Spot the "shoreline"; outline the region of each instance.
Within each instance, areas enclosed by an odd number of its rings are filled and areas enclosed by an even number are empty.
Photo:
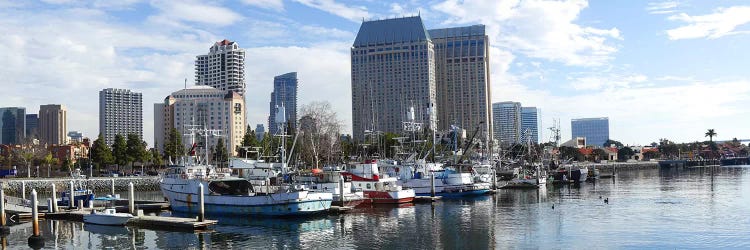
[[[70,181],[74,181],[76,186],[80,183],[96,192],[101,191],[111,192],[112,186],[112,180],[114,180],[115,191],[124,191],[128,189],[128,184],[132,181],[135,191],[159,191],[159,176],[144,176],[142,177],[95,177],[86,179],[74,178],[8,178],[0,179],[0,187],[4,190],[6,195],[19,196],[24,182],[25,184],[25,193],[30,194],[32,189],[36,189],[39,192],[51,192],[51,184],[54,183],[58,192],[70,189]]]

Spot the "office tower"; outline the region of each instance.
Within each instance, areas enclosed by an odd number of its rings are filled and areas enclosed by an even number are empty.
[[[449,130],[452,125],[458,126],[469,131],[474,131],[481,123],[479,135],[483,136],[485,141],[492,138],[493,126],[491,104],[491,91],[489,61],[489,40],[486,34],[484,25],[475,25],[471,26],[440,29],[433,29],[428,31],[435,48],[435,77],[437,93],[438,127],[441,131]]]
[[[530,142],[535,144],[539,142],[539,137],[538,122],[539,118],[538,111],[536,107],[522,107],[521,112],[521,142],[524,143]]]
[[[220,90],[227,91],[231,90],[237,92],[241,95],[244,95],[246,86],[244,70],[245,50],[239,47],[238,43],[228,40],[224,40],[215,43],[210,49],[209,53],[205,55],[200,55],[196,57],[195,66],[195,85],[203,85],[212,87]]]
[[[25,137],[31,139],[38,139],[39,137],[38,123],[39,118],[38,114],[26,114],[25,118],[26,120],[25,133]]]
[[[176,128],[179,135],[190,134],[190,128],[202,128],[220,131],[220,137],[210,137],[209,148],[215,147],[219,138],[223,138],[229,155],[236,155],[236,147],[241,145],[246,125],[245,122],[244,99],[238,92],[220,90],[209,86],[193,86],[172,93],[161,106],[155,105],[155,109],[161,108],[161,117],[154,116],[156,121],[162,122],[163,126],[154,126],[161,131],[155,131],[155,136],[161,135],[162,139],[156,139],[162,148],[171,128]],[[191,142],[186,138],[182,140],[185,148],[190,148]],[[204,138],[196,137],[196,142],[203,142]]]
[[[0,108],[0,144],[9,145],[20,144],[24,143],[25,135],[26,134],[25,130],[26,126],[25,121],[26,112],[25,108],[21,107],[7,107],[3,108]]]
[[[67,142],[67,111],[63,105],[48,104],[50,105],[41,105],[40,107],[38,119],[39,125],[39,135],[40,143],[50,145],[65,145]]]
[[[492,107],[493,111],[494,127],[495,131],[494,132],[495,139],[499,141],[503,146],[508,146],[520,142],[521,126],[521,104],[518,102],[509,102],[503,102],[493,103]]]
[[[608,117],[601,117],[597,118],[587,118],[571,119],[571,126],[572,138],[585,137],[587,146],[603,147],[604,143],[609,139],[609,122]]]
[[[434,47],[420,17],[410,17],[369,21],[364,21],[351,48],[352,113],[354,137],[359,140],[364,139],[365,130],[400,133],[413,128],[413,126],[405,126],[405,122],[422,123],[424,127],[435,128],[437,116],[435,112],[428,112],[428,108],[436,104],[435,57]]]
[[[142,117],[142,94],[126,89],[107,88],[99,92],[99,131],[104,137],[107,144],[112,146],[116,135],[126,136],[132,133],[136,134],[142,139],[143,118]]]
[[[296,72],[292,72],[274,77],[274,89],[271,95],[269,110],[268,127],[271,134],[277,134],[278,126],[275,122],[276,107],[284,106],[287,124],[291,126],[291,129],[295,129],[297,121],[297,99],[298,81]]]
[[[261,141],[263,138],[265,134],[265,129],[263,124],[257,124],[255,130],[255,132],[256,140]]]

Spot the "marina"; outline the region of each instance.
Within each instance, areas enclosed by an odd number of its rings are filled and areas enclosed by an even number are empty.
[[[45,246],[59,248],[101,248],[106,245],[117,248],[220,248],[229,245],[238,248],[401,248],[414,249],[459,248],[485,249],[490,248],[593,248],[748,248],[750,223],[747,219],[750,215],[750,166],[726,166],[717,169],[713,174],[703,169],[647,169],[618,171],[615,182],[607,181],[583,183],[579,185],[551,186],[536,190],[499,190],[493,194],[463,199],[451,199],[405,206],[378,206],[353,209],[343,214],[330,213],[310,217],[241,219],[236,217],[206,217],[218,222],[207,231],[188,232],[145,228],[134,224],[123,227],[94,226],[71,220],[46,219],[39,222],[41,233],[45,238]],[[25,246],[32,226],[27,222],[10,226],[10,235],[5,236],[8,246]],[[174,216],[168,212],[161,212],[159,216]]]

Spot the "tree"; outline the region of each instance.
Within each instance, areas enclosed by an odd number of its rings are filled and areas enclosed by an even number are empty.
[[[155,147],[151,149],[151,160],[153,164],[157,166],[161,166],[164,164],[162,155],[160,154],[156,145],[155,146]]]
[[[626,161],[631,158],[630,157],[634,155],[634,151],[629,147],[624,147],[618,150],[618,160],[621,161]]]
[[[657,151],[649,151],[644,153],[643,154],[644,160],[658,159],[660,157],[660,153]]]
[[[127,165],[130,161],[127,151],[127,144],[125,139],[126,138],[119,134],[115,136],[115,140],[112,148],[112,152],[114,159],[114,163],[117,164],[117,169],[119,173],[119,171],[121,166]]]
[[[715,129],[708,129],[706,133],[705,132],[705,137],[709,137],[711,143],[712,141],[713,143],[712,138],[716,136],[718,134],[713,130]]]
[[[148,152],[146,150],[146,143],[140,139],[140,137],[136,134],[131,133],[127,135],[126,150],[127,158],[131,165],[131,169],[135,161],[142,163],[146,161],[149,156]]]
[[[613,144],[618,148],[620,148],[624,146],[621,142],[614,140],[609,139],[601,146],[605,147],[609,147]]]
[[[72,164],[70,160],[66,157],[67,158],[64,158],[61,165],[63,165],[60,167],[68,169],[69,172],[72,172]]]
[[[219,163],[217,164],[221,167],[228,159],[228,153],[226,147],[225,147],[223,138],[218,138],[217,143],[214,148],[213,153],[213,161]]]
[[[561,158],[566,161],[569,159],[577,160],[578,161],[582,161],[584,158],[583,154],[577,149],[579,148],[565,146],[561,146],[559,149],[560,150]]]
[[[170,160],[174,161],[185,153],[185,149],[182,143],[181,137],[178,132],[176,128],[172,128],[170,131],[168,140],[165,143],[164,148],[164,152],[166,158],[167,156]]]
[[[99,134],[98,138],[93,142],[91,150],[91,156],[93,161],[97,167],[97,169],[101,169],[105,167],[110,164],[114,163],[114,158],[112,152],[110,148],[106,143],[104,138],[102,134]]]
[[[56,160],[51,153],[47,153],[43,159],[42,158],[42,163],[48,167],[48,177],[50,177],[51,167],[52,164],[56,162]],[[64,160],[68,160],[66,156],[64,159]],[[70,169],[69,170],[70,172]]]
[[[340,138],[340,131],[343,126],[343,121],[337,118],[337,114],[333,110],[330,103],[326,101],[321,101],[310,103],[302,106],[300,114],[299,130],[302,146],[297,148],[300,154],[308,163],[323,162],[329,164],[337,158],[335,155],[341,152]]]
[[[604,160],[608,159],[609,155],[609,154],[606,150],[599,148],[592,150],[592,154],[595,156],[596,160]]]
[[[249,125],[247,130],[243,137],[242,143],[242,147],[258,147],[259,143],[258,141],[254,130],[249,130]],[[238,155],[244,157],[246,154],[246,149],[239,147],[235,150],[237,151]]]

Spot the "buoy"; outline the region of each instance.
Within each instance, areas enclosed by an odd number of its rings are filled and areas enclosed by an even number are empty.
[[[554,211],[555,207],[554,204],[552,204],[552,208]]]

